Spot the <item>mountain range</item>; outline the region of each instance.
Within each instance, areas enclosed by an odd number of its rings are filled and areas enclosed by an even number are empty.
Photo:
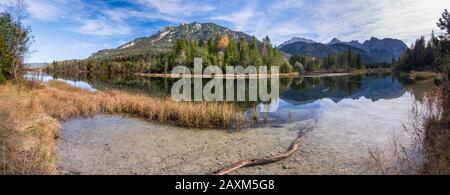
[[[189,24],[183,24],[176,26],[166,27],[161,29],[156,33],[148,37],[141,37],[120,46],[118,48],[101,50],[91,55],[90,59],[100,58],[121,57],[133,54],[145,54],[151,52],[162,52],[169,51],[177,39],[185,39],[193,41],[204,40],[210,38],[214,38],[220,35],[227,34],[230,39],[235,40],[242,38],[248,41],[252,40],[254,36],[249,35],[243,32],[231,30],[213,23],[202,23],[194,22]],[[325,57],[329,54],[335,54],[339,52],[345,52],[349,50],[353,52],[361,55],[363,61],[367,63],[380,62],[391,62],[392,58],[398,58],[407,47],[402,41],[394,39],[386,38],[381,40],[373,37],[361,44],[357,41],[345,42],[335,38],[326,44],[317,42],[313,40],[298,37],[294,37],[280,45],[278,49],[287,56],[300,53],[306,55],[318,57]],[[257,44],[261,45],[260,40]]]
[[[164,51],[172,47],[176,39],[185,39],[193,41],[205,40],[209,38],[215,38],[220,35],[227,34],[229,38],[233,40],[237,40],[241,38],[241,37],[248,41],[252,41],[253,36],[247,34],[242,32],[236,31],[231,30],[213,23],[202,23],[195,22],[188,24],[182,24],[178,26],[166,27],[161,29],[156,33],[149,37],[138,38],[119,47],[115,49],[110,49],[102,50],[98,52],[93,54],[90,58],[96,58],[119,55],[129,53],[133,53],[133,54],[146,52],[149,51]],[[259,45],[261,43],[258,41]]]
[[[372,63],[391,62],[393,58],[398,59],[403,51],[407,49],[406,44],[400,40],[388,38],[383,39],[379,39],[374,37],[361,43],[357,41],[352,41],[348,42],[342,41],[334,37],[330,42],[325,44],[306,39],[296,37],[280,45],[278,48],[285,53],[292,55],[299,54],[308,55],[318,57],[325,57],[330,54],[335,54],[341,52],[345,52],[350,50],[354,53],[360,54],[363,61],[367,63]]]

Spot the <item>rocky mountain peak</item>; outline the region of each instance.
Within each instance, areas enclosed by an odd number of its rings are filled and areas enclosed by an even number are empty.
[[[327,44],[330,45],[338,43],[342,43],[342,41],[336,38],[334,38]]]

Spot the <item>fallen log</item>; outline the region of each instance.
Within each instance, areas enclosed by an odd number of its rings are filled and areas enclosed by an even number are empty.
[[[225,175],[230,173],[236,170],[244,167],[248,167],[264,165],[274,163],[285,159],[291,156],[299,149],[300,145],[302,145],[304,141],[305,136],[305,132],[303,128],[299,133],[297,137],[292,143],[287,151],[274,156],[266,157],[267,158],[257,159],[243,160],[233,164],[229,166],[214,172],[214,175]]]

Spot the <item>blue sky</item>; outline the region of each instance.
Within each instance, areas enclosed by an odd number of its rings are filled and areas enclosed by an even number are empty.
[[[106,48],[115,48],[138,37],[149,36],[158,31],[161,27],[177,25],[181,23],[200,22],[213,22],[232,29],[242,31],[255,36],[260,39],[265,35],[269,35],[275,44],[279,44],[295,36],[313,39],[322,42],[327,42],[334,37],[347,41],[354,40],[362,41],[374,37],[384,38],[388,37],[400,39],[409,44],[417,37],[423,35],[429,35],[432,29],[437,30],[435,23],[445,8],[450,8],[450,0],[444,0],[317,0],[313,1],[303,0],[222,0],[193,0],[187,1],[179,0],[31,0],[25,0],[27,17],[24,22],[32,28],[35,41],[32,46],[33,53],[28,57],[27,62],[50,62],[54,60],[59,60],[85,58],[95,51]],[[1,4],[8,4],[9,0],[1,0]]]

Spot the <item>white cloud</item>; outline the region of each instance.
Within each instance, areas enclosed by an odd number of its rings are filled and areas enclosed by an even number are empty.
[[[212,20],[225,21],[233,24],[233,29],[246,32],[247,33],[255,36],[260,39],[268,34],[274,44],[279,44],[297,35],[302,35],[309,32],[308,31],[299,19],[301,19],[292,14],[300,12],[303,5],[303,1],[293,0],[279,0],[265,7],[261,7],[261,2],[257,1],[249,1],[244,7],[237,11],[223,15],[215,16],[211,17]],[[289,14],[286,13],[290,10]]]
[[[362,40],[367,39],[373,36],[382,38],[387,37],[397,38],[409,43],[418,37],[424,35],[429,35],[432,29],[436,29],[436,22],[440,15],[446,7],[450,7],[450,1],[446,0],[437,0],[433,1],[423,0],[381,0],[377,1],[365,0],[357,0],[337,2],[330,0],[325,0],[317,9],[317,15],[313,17],[312,30],[318,34],[320,41],[326,41],[336,37],[346,40]]]
[[[343,1],[329,0],[306,1],[302,0],[241,0],[225,1],[215,0],[211,1],[201,0],[186,1],[182,0],[130,0],[125,7],[114,7],[109,1],[65,0],[25,0],[29,17],[26,21],[34,29],[38,29],[32,22],[42,22],[46,27],[73,31],[84,35],[126,39],[127,43],[130,36],[123,36],[154,32],[159,27],[167,23],[194,22],[217,22],[231,29],[245,32],[260,39],[265,35],[269,35],[273,43],[278,45],[294,36],[307,38],[326,43],[334,37],[347,41],[354,40],[366,40],[373,36],[380,38],[390,37],[400,39],[409,44],[420,36],[430,34],[432,29],[437,30],[436,25],[437,20],[445,8],[450,8],[450,0],[347,0]],[[12,0],[0,0],[3,5]]]
[[[192,1],[172,0],[163,0],[165,1],[157,0],[138,0],[136,1],[147,6],[157,9],[158,12],[172,16],[177,16],[190,15],[196,13],[212,12],[215,8],[212,6],[204,3],[200,3]]]
[[[120,24],[118,25],[113,23],[111,24],[105,19],[93,19],[91,20],[83,20],[81,26],[73,29],[73,31],[83,34],[92,35],[104,36],[117,35],[126,35],[131,33],[131,29],[128,25],[124,24]]]
[[[78,42],[68,47],[68,49],[73,50],[82,50],[95,48],[96,49],[100,49],[110,47],[110,45],[108,44],[101,43],[87,42]]]
[[[58,19],[62,15],[61,10],[62,9],[57,7],[53,4],[47,1],[37,0],[28,0],[25,2],[27,11],[32,17],[42,20],[50,21],[54,21]]]
[[[446,0],[436,0],[432,1],[426,0],[381,0],[377,1],[367,0],[350,0],[346,1],[324,0],[306,3],[302,1],[290,0],[284,0],[275,2],[266,6],[261,6],[261,2],[251,1],[254,3],[248,4],[234,12],[211,16],[211,19],[229,22],[233,24],[233,28],[255,35],[260,38],[266,34],[272,37],[273,42],[278,44],[295,36],[315,39],[322,42],[327,42],[335,37],[348,41],[353,40],[363,41],[373,37],[385,38],[387,37],[400,39],[409,44],[421,35],[429,35],[433,29],[437,31],[436,22],[445,8],[450,8],[450,1]]]
[[[128,35],[132,32],[132,28],[127,23],[126,18],[132,17],[124,11],[108,9],[94,4],[90,4],[82,1],[66,0],[26,0],[26,10],[30,17],[39,20],[49,22],[54,22],[54,26],[65,28],[78,33],[87,35],[106,36]]]
[[[255,9],[253,6],[249,5],[236,12],[225,15],[221,15],[212,17],[211,19],[214,20],[220,20],[232,23],[234,26],[235,30],[248,30],[249,25],[250,26],[255,26],[257,22],[255,17],[257,17],[258,13],[253,9]]]
[[[179,20],[173,17],[162,14],[156,12],[152,12],[140,11],[131,9],[121,8],[117,8],[113,9],[105,10],[104,13],[109,19],[122,22],[130,18],[136,18],[149,21],[161,20],[173,22],[179,22]]]
[[[278,0],[277,2],[276,0],[272,6],[270,6],[271,11],[279,12],[283,12],[287,10],[291,10],[294,9],[294,10],[302,8],[304,3],[303,0]]]
[[[302,0],[282,0],[270,2],[253,0],[243,2],[232,2],[228,3],[220,2],[213,4],[207,1],[159,0],[133,0],[140,5],[145,5],[142,10],[127,8],[109,8],[99,7],[92,9],[96,6],[84,2],[68,0],[26,0],[27,10],[31,17],[46,21],[53,21],[64,19],[76,22],[77,27],[71,29],[82,34],[107,36],[112,35],[124,35],[132,33],[132,29],[127,20],[133,18],[150,21],[162,20],[174,23],[181,22],[188,22],[200,19],[209,19],[217,21],[224,21],[233,24],[232,28],[255,35],[259,38],[267,34],[273,38],[274,42],[278,44],[294,36],[307,36],[325,42],[335,37],[345,40],[364,40],[374,36],[382,38],[387,37],[398,38],[410,43],[419,36],[430,34],[431,30],[436,28],[435,23],[445,7],[450,8],[450,0],[435,0],[431,2],[427,0],[350,0],[346,1],[324,0],[306,3]],[[91,9],[98,13],[88,14]]]

